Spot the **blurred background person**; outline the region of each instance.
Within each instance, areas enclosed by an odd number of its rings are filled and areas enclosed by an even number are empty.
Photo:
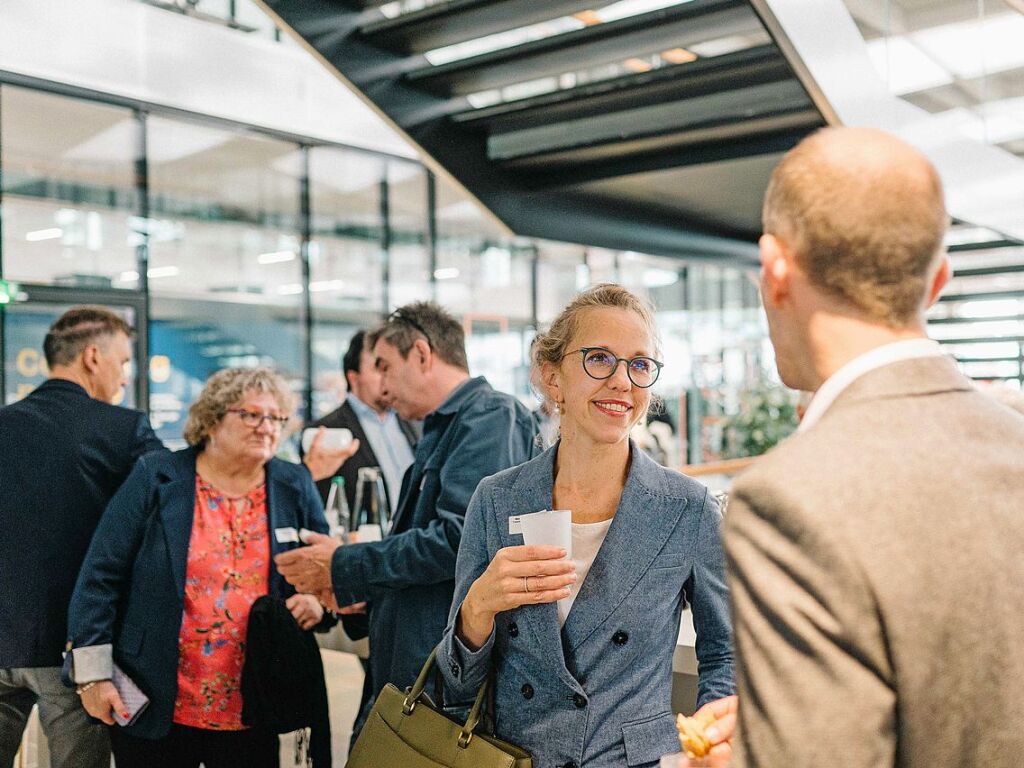
[[[115,661],[151,700],[134,725],[110,729],[117,768],[177,768],[278,765],[278,739],[275,733],[242,726],[240,684],[250,605],[267,593],[283,598],[295,619],[304,630],[330,623],[315,596],[297,594],[275,570],[271,556],[299,545],[299,530],[328,531],[321,502],[308,473],[302,467],[274,458],[280,435],[296,404],[285,382],[269,369],[226,369],[213,375],[190,410],[184,433],[190,447],[180,452],[141,459],[104,514],[86,558],[70,605],[69,630],[74,676],[86,711],[111,726],[124,705],[110,680]]]
[[[566,307],[535,346],[533,360],[547,395],[561,415],[561,440],[537,459],[484,480],[473,497],[458,560],[453,608],[438,656],[447,687],[456,701],[472,700],[481,684],[494,673],[496,734],[531,751],[536,766],[655,766],[663,755],[680,751],[671,703],[672,664],[684,602],[692,606],[699,666],[699,708],[725,699],[734,693],[729,609],[719,531],[721,519],[716,502],[702,484],[656,464],[629,439],[630,430],[645,418],[661,368],[652,309],[624,288],[606,283],[584,291]],[[511,517],[549,509],[572,510],[572,560],[557,547],[520,545],[521,537],[510,530]],[[729,745],[719,743],[716,752],[728,755]]]
[[[399,416],[383,398],[380,373],[377,369],[372,351],[365,346],[366,330],[359,330],[353,336],[342,360],[343,371],[348,387],[348,394],[340,407],[323,417],[308,424],[309,428],[347,428],[360,444],[355,453],[343,463],[336,473],[344,478],[347,502],[350,510],[355,511],[355,498],[358,470],[363,467],[380,467],[385,483],[385,489],[392,515],[397,509],[403,476],[414,460],[413,452],[417,438],[414,427]],[[324,478],[317,481],[318,491],[326,504],[332,478]]]
[[[675,432],[675,427],[670,415],[664,412],[662,403],[656,403],[644,420],[638,423],[633,429],[630,436],[637,446],[651,457],[655,461],[663,466],[674,469],[679,468],[679,459],[678,442]]]
[[[106,729],[88,720],[73,691],[61,683],[60,670],[66,635],[68,605],[79,569],[102,511],[140,456],[163,448],[144,413],[111,405],[126,384],[126,370],[132,355],[132,329],[120,316],[102,307],[82,306],[69,309],[50,327],[43,344],[50,378],[21,401],[0,409],[0,540],[0,767],[11,766],[32,707],[38,702],[42,728],[47,737],[54,767],[108,768],[110,751]]]

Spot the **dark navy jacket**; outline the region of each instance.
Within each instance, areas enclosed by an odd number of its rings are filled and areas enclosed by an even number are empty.
[[[177,690],[178,652],[188,551],[194,517],[196,451],[192,449],[142,458],[108,506],[87,554],[70,604],[68,633],[78,664],[78,654],[108,653],[112,644],[113,659],[151,699],[149,707],[127,731],[137,737],[155,739],[166,735],[171,725]],[[325,533],[328,529],[318,493],[306,468],[274,458],[266,464],[267,504],[271,555],[269,593],[285,599],[296,592],[273,567],[273,555],[302,545],[277,541],[276,528],[307,529]]]
[[[370,669],[375,697],[388,681],[402,688],[413,683],[427,657],[444,632],[454,587],[455,567],[467,506],[478,484],[485,477],[529,459],[537,452],[535,425],[531,413],[512,396],[495,391],[482,376],[466,381],[434,412],[425,419],[423,436],[417,446],[414,463],[404,478],[402,495],[391,532],[382,542],[345,546],[336,550],[332,564],[332,579],[336,596],[342,605],[369,600]],[[357,731],[366,715],[365,710],[357,722]]]
[[[66,637],[68,603],[85,553],[104,508],[142,454],[163,449],[145,414],[92,399],[79,384],[51,378],[19,402],[0,409],[0,631],[0,667],[59,667]]]

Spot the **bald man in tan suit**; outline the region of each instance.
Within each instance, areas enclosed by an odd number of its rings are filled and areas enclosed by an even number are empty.
[[[939,176],[923,156],[892,136],[865,129],[825,129],[787,154],[774,175],[765,201],[761,288],[781,378],[790,387],[815,392],[799,432],[760,460],[735,483],[724,530],[735,616],[740,721],[733,742],[737,766],[773,768],[882,768],[886,766],[1017,768],[1024,765],[1024,418],[976,391],[925,332],[924,312],[945,285],[951,271],[942,246],[947,219]]]

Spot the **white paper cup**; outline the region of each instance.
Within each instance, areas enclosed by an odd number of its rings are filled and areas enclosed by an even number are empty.
[[[324,449],[331,450],[340,450],[349,446],[353,439],[352,432],[346,428],[325,428],[325,433],[321,444]],[[305,428],[302,434],[302,448],[304,453],[308,453],[313,440],[318,432],[318,428]]]
[[[358,527],[357,534],[357,541],[360,543],[377,542],[382,541],[382,529],[380,525],[374,524],[363,524]]]
[[[571,510],[547,510],[521,516],[520,521],[522,534],[526,545],[549,545],[561,547],[567,552],[567,559],[572,559],[572,523]]]

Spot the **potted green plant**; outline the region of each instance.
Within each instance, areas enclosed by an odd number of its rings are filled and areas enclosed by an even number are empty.
[[[795,393],[777,384],[764,382],[740,395],[738,412],[728,417],[723,425],[725,439],[724,454],[726,458],[738,458],[758,456],[766,452],[796,429],[798,422]]]

